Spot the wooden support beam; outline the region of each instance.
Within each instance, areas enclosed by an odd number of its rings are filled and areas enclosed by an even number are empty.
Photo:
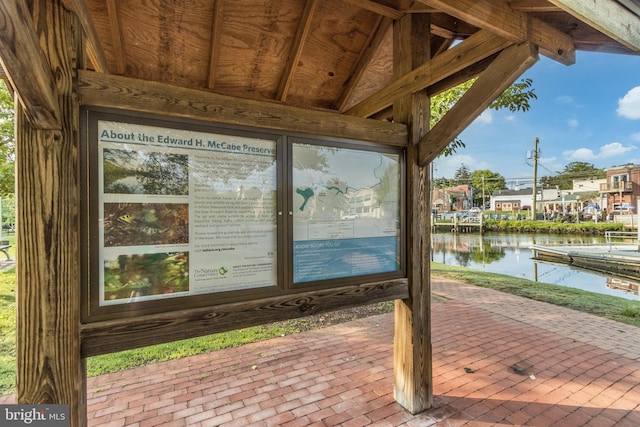
[[[0,5],[0,62],[11,84],[17,92],[20,103],[24,106],[24,112],[35,127],[41,129],[61,129],[61,114],[58,102],[58,93],[51,69],[39,44],[39,40],[32,22],[30,12],[24,0],[1,0]]]
[[[407,298],[408,294],[406,278],[387,281],[300,293],[244,302],[225,304],[217,306],[137,317],[133,319],[123,319],[86,324],[82,326],[82,356],[86,357],[210,334],[332,311],[364,304]]]
[[[394,121],[409,124],[411,142],[407,149],[407,209],[406,213],[407,241],[407,275],[409,282],[409,298],[395,302],[394,362],[394,397],[405,409],[414,414],[430,408],[433,404],[431,329],[431,295],[429,253],[430,249],[430,221],[428,168],[419,165],[417,143],[428,130],[430,121],[430,101],[426,90],[408,93],[393,104]],[[423,14],[412,14],[394,23],[394,76],[404,75],[430,61],[431,57],[429,28],[430,16]]]
[[[190,119],[278,130],[284,130],[342,138],[347,138],[381,143],[386,145],[405,146],[407,142],[407,130],[406,125],[382,122],[375,120],[353,117],[333,112],[300,108],[277,103],[244,99],[197,90],[168,85],[163,83],[147,81],[85,71],[78,71],[80,104],[101,107],[129,109],[142,113],[159,114]]]
[[[215,88],[217,65],[220,53],[223,22],[224,8],[224,0],[214,0],[210,49],[208,84],[207,88],[211,89]]]
[[[530,43],[524,43],[520,45],[512,46],[504,50],[496,59],[478,78],[471,87],[462,97],[423,138],[420,142],[419,151],[420,165],[426,165],[431,161],[463,130],[475,119],[520,76],[538,60],[537,48]]]
[[[117,0],[107,0],[107,8],[111,30],[113,50],[116,63],[116,68],[114,72],[123,76],[126,72],[126,58],[123,41],[122,42],[121,26]]]
[[[547,0],[511,0],[509,5],[513,10],[525,12],[556,12],[560,10],[558,7],[552,4]]]
[[[526,13],[513,10],[509,7],[509,3],[503,0],[417,0],[422,3],[439,9],[443,12],[481,28],[488,30],[499,36],[516,43],[522,43],[528,41],[539,46],[541,53],[565,65],[575,64],[575,46],[572,37],[537,19],[530,17]]]
[[[292,79],[299,62],[303,49],[309,33],[313,17],[317,8],[318,0],[307,0],[303,12],[298,28],[297,32],[294,38],[292,45],[276,94],[276,99],[284,102],[286,100]]]
[[[495,36],[489,32],[481,30],[461,43],[393,81],[393,82],[380,91],[347,110],[345,114],[364,117],[368,117],[392,104],[395,100],[411,94],[426,88],[509,46],[511,42]],[[429,38],[422,42],[427,43]]]
[[[360,8],[367,10],[388,18],[395,20],[400,19],[404,14],[404,12],[381,4],[375,1],[369,0],[343,0],[354,5]]]
[[[109,73],[107,59],[90,14],[88,10],[86,1],[82,0],[64,0],[64,3],[68,3],[68,7],[75,12],[84,31],[87,41],[87,52],[90,60],[94,67],[95,71],[105,73]],[[113,29],[119,33],[119,26]]]
[[[86,426],[86,388],[84,363],[80,356],[80,233],[78,221],[80,208],[79,161],[79,119],[76,88],[76,68],[81,67],[84,49],[83,36],[76,15],[64,7],[59,0],[31,0],[31,8],[42,49],[47,55],[46,62],[56,74],[57,109],[60,113],[61,128],[54,130],[37,129],[34,123],[27,119],[24,107],[16,105],[16,216],[21,220],[17,222],[16,267],[16,386],[17,404],[68,404],[70,412],[69,426],[75,427]],[[2,1],[3,6],[12,2]]]
[[[548,0],[553,4],[615,40],[635,52],[640,52],[640,18],[625,7],[616,1],[580,0]]]

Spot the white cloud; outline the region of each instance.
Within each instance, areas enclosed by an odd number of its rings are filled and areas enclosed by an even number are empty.
[[[475,158],[469,155],[462,154],[458,155],[457,154],[449,157],[438,157],[434,162],[434,178],[440,178],[444,177],[449,178],[453,177],[457,169],[459,169],[462,164],[466,165],[470,171],[486,169],[491,169],[491,165],[488,163],[483,161],[479,161]]]
[[[479,116],[475,119],[475,123],[477,123],[483,125],[491,124],[493,120],[493,116],[491,111],[487,109]]]
[[[579,123],[577,119],[571,119],[567,121],[567,125],[570,127],[571,127],[575,128],[579,126]]]
[[[631,139],[635,141],[640,141],[640,131],[639,133],[635,133],[631,135]]]
[[[600,158],[605,158],[623,154],[633,150],[637,147],[631,145],[626,147],[621,144],[622,143],[616,142],[604,145],[600,149],[600,154],[597,156]]]
[[[597,157],[591,149],[583,148],[575,150],[567,150],[563,151],[563,155],[566,159],[574,161],[582,161],[591,160],[597,158]]]
[[[618,142],[614,142],[612,143],[601,146],[597,155],[592,149],[586,148],[581,148],[574,150],[566,150],[562,153],[565,158],[572,161],[587,161],[596,159],[600,159],[618,156],[636,149],[634,145],[624,146]]]
[[[625,94],[623,98],[619,99],[617,113],[621,116],[633,120],[640,119],[640,86],[636,86]]]
[[[565,95],[561,95],[556,98],[556,101],[561,104],[572,104],[574,100],[573,99],[571,96]]]

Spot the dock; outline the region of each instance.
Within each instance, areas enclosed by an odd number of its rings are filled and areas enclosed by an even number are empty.
[[[543,261],[563,263],[603,273],[607,273],[633,280],[640,280],[640,253],[637,244],[623,243],[619,244],[593,245],[548,246],[546,245],[533,245],[530,247],[533,253],[533,259]]]
[[[447,221],[440,219],[443,217],[432,215],[432,228],[435,230],[440,230],[444,229],[456,233],[460,232],[467,233],[474,233],[478,232],[482,233],[484,229],[483,215],[469,215],[459,218],[458,216],[454,215],[451,221]]]

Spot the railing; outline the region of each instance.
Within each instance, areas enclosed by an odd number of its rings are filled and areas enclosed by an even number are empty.
[[[611,251],[614,244],[619,245],[634,245],[640,247],[640,241],[638,232],[624,231],[605,231],[605,240],[609,247],[609,251]],[[614,243],[614,239],[616,240]]]
[[[600,192],[606,192],[623,191],[625,192],[629,191],[633,191],[633,182],[629,181],[621,181],[623,182],[605,183],[600,185]]]

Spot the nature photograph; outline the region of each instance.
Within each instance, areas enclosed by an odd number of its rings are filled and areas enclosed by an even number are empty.
[[[104,247],[174,244],[185,244],[189,242],[189,234],[188,219],[189,211],[188,204],[178,203],[104,203]]]
[[[104,300],[108,301],[132,298],[132,302],[137,298],[146,296],[171,294],[189,291],[189,273],[188,252],[176,252],[172,253],[135,254],[131,255],[122,254],[110,259],[104,259]]]
[[[104,193],[113,194],[139,194],[179,196],[189,195],[188,155],[140,151],[134,151],[105,148],[103,152],[103,165]]]

